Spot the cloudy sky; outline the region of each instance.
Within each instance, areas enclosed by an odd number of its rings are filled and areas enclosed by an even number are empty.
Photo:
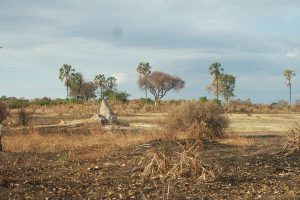
[[[300,0],[232,0],[228,1],[220,0],[92,0],[0,0],[0,46],[4,47],[0,51],[0,95],[23,97],[29,98],[40,97],[65,97],[65,88],[58,78],[58,69],[63,64],[70,64],[78,71],[83,73],[87,80],[92,80],[96,74],[103,73],[108,76],[113,75],[119,79],[119,89],[128,92],[132,98],[142,97],[145,93],[138,89],[136,82],[137,78],[136,69],[139,62],[146,61],[150,63],[153,71],[157,70],[180,76],[186,83],[186,87],[181,91],[167,94],[167,98],[181,98],[196,99],[202,96],[212,97],[205,91],[205,87],[211,80],[208,71],[208,67],[212,62],[219,61],[227,73],[237,76],[236,97],[244,99],[249,98],[254,102],[269,103],[288,98],[288,90],[281,72],[288,67],[294,69],[297,75],[293,79],[293,100],[300,98]]]

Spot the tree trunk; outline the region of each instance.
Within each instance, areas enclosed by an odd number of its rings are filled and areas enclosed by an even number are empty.
[[[217,76],[217,102],[219,99],[219,81]]]
[[[145,86],[145,98],[146,102],[148,102],[147,99],[148,101],[147,94],[147,88]]]
[[[155,106],[159,105],[158,104],[158,102],[159,98],[155,97]]]
[[[289,91],[290,103],[290,107],[291,105],[291,84],[289,84]]]
[[[0,152],[2,152],[2,125],[0,123]]]
[[[69,87],[67,86],[66,85],[67,89],[67,99],[69,99]]]

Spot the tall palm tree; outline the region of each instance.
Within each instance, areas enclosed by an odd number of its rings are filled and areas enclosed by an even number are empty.
[[[76,69],[72,69],[72,66],[67,64],[64,64],[59,70],[59,79],[63,82],[64,82],[65,85],[67,89],[67,100],[69,97],[69,93],[70,79],[71,75],[75,70]]]
[[[139,63],[139,64],[136,70],[138,73],[139,74],[139,78],[145,77],[149,75],[151,73],[150,68],[151,70],[151,67],[148,62],[143,62]],[[148,99],[147,96],[147,89],[146,84],[144,88],[145,92],[145,96],[146,100]]]
[[[285,69],[283,72],[283,74],[286,80],[287,85],[289,88],[289,101],[291,106],[291,92],[292,94],[291,85],[291,80],[294,75],[295,77],[295,74],[293,70],[289,69]]]
[[[224,69],[222,67],[221,69],[221,64],[218,62],[214,62],[216,63],[212,63],[209,67],[209,71],[211,75],[212,75],[214,79],[213,82],[216,82],[216,88],[217,102],[219,99],[219,92],[220,94],[219,87],[219,80],[222,73]]]
[[[106,84],[106,79],[104,74],[99,74],[95,76],[94,80],[95,86],[96,84],[98,88],[99,86],[100,92],[100,98],[103,99],[103,94]]]

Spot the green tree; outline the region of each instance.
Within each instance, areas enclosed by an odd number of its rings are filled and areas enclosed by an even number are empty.
[[[85,81],[84,80],[83,75],[81,73],[77,72],[78,73],[72,73],[70,77],[69,83],[70,91],[70,96],[74,97],[75,98],[79,98],[81,96],[82,92],[83,85]]]
[[[220,76],[221,88],[221,94],[227,103],[229,102],[229,99],[235,96],[234,94],[236,79],[236,77],[232,75],[228,74],[223,74]]]
[[[94,81],[95,85],[100,89],[100,97],[102,100],[104,96],[103,93],[106,87],[106,79],[104,74],[99,74],[95,76]]]
[[[285,69],[283,73],[284,76],[286,80],[287,85],[289,88],[289,102],[291,106],[291,94],[292,96],[291,81],[292,77],[296,75],[295,74],[293,70],[289,69]]]
[[[210,73],[213,77],[213,84],[215,81],[216,85],[216,95],[218,101],[219,99],[219,93],[220,95],[219,85],[220,77],[223,71],[223,68],[221,68],[221,64],[218,62],[214,62],[216,63],[212,63],[209,67],[209,71]]]
[[[72,66],[67,64],[64,64],[59,70],[59,79],[63,82],[67,89],[67,99],[69,98],[69,94],[70,80],[71,75],[75,70],[76,69],[72,69]]]
[[[138,72],[139,76],[139,78],[143,77],[147,77],[151,72],[150,70],[151,68],[150,64],[147,62],[140,62],[136,70]],[[147,87],[148,86],[144,85],[145,95],[146,101],[147,99]]]
[[[117,86],[117,79],[116,78],[111,76],[112,77],[108,77],[106,80],[106,88],[111,90],[115,90]]]
[[[129,96],[130,96],[129,94],[123,91],[118,91],[107,89],[106,91],[105,89],[104,96],[105,96],[109,99],[118,101],[123,102],[123,103],[127,101]]]
[[[206,90],[216,95],[218,90],[219,94],[220,95],[221,95],[227,103],[229,102],[230,98],[235,97],[234,92],[236,80],[235,76],[228,74],[222,74],[219,76],[219,80],[218,85],[216,80],[211,83],[211,84],[207,86]],[[217,103],[219,100],[220,99],[216,99]]]

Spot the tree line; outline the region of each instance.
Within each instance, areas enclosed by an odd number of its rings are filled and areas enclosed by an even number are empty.
[[[59,79],[66,85],[67,99],[70,97],[88,100],[97,96],[96,91],[99,93],[99,99],[112,98],[125,101],[129,97],[129,93],[117,91],[117,79],[112,76],[107,77],[103,74],[96,75],[93,81],[86,81],[81,73],[75,71],[71,65],[65,64],[59,69]],[[140,62],[137,67],[136,70],[138,74],[138,78],[137,83],[140,89],[144,90],[145,94],[145,100],[148,101],[148,92],[152,94],[154,99],[155,105],[170,91],[177,91],[183,89],[185,85],[185,81],[180,78],[181,77],[171,75],[160,71],[151,71],[152,68],[148,62]],[[213,80],[206,86],[206,90],[210,93],[216,96],[216,102],[221,103],[220,96],[221,96],[227,104],[235,95],[234,93],[236,84],[236,78],[234,75],[225,73],[220,62],[214,62],[207,68]],[[285,69],[283,73],[289,89],[289,103],[291,104],[292,87],[291,80],[295,73],[292,69]]]
[[[59,68],[59,79],[63,82],[66,87],[66,95],[68,100],[70,96],[71,98],[89,100],[97,97],[96,93],[98,89],[100,99],[108,98],[109,99],[115,99],[123,101],[126,101],[129,96],[126,92],[118,91],[117,88],[117,79],[112,76],[106,78],[104,74],[100,74],[96,75],[93,81],[86,81],[81,73],[76,71],[71,65],[65,64]]]

